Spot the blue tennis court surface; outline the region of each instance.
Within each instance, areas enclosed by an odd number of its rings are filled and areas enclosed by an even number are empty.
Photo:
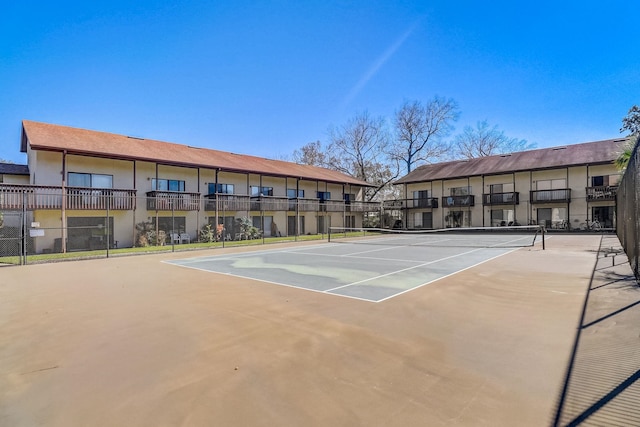
[[[272,284],[281,285],[374,302],[380,302],[516,250],[512,247],[490,247],[474,248],[458,246],[448,247],[432,247],[347,243],[322,243],[311,246],[184,259],[165,262],[179,266],[266,282]]]

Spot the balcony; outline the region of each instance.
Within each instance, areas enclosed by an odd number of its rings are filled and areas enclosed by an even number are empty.
[[[376,212],[380,210],[381,204],[378,202],[351,201],[350,201],[346,203],[345,210],[348,212]]]
[[[249,211],[251,204],[251,197],[243,195],[219,194],[211,194],[206,196],[204,209],[207,211]]]
[[[102,189],[93,189],[74,187],[67,187],[67,204],[66,209],[71,210],[131,210],[136,208],[136,190]]]
[[[495,193],[483,194],[483,205],[515,205],[519,204],[519,192],[506,192],[504,193]]]
[[[475,205],[475,200],[474,195],[465,195],[463,196],[450,196],[442,197],[442,201],[443,207],[451,208],[452,207],[470,207]]]
[[[534,204],[549,203],[567,203],[571,202],[571,189],[566,188],[564,189],[540,190],[530,192],[530,203]]]
[[[439,204],[437,198],[419,198],[415,199],[403,199],[387,200],[383,201],[383,205],[384,209],[403,209],[438,208]]]
[[[343,212],[345,209],[345,201],[325,200],[320,200],[319,205],[320,211],[325,212]]]
[[[0,184],[0,209],[22,209],[24,203],[26,210],[61,210],[63,206],[63,187],[8,184]],[[99,189],[80,187],[65,187],[66,198],[65,209],[70,210],[131,210],[136,208],[136,190],[116,189]]]
[[[168,211],[172,210],[177,211],[196,211],[200,209],[200,193],[172,192],[174,191],[152,191],[146,193],[147,197],[147,210],[152,211]]]
[[[379,211],[380,207],[380,202],[345,201],[339,200],[328,200],[297,198],[291,198],[272,196],[255,196],[220,194],[212,194],[205,197],[204,209],[207,211],[264,211],[317,212],[372,212]]]
[[[284,197],[264,196],[257,197],[251,197],[251,211],[285,211],[289,210],[289,204],[290,200]]]
[[[320,210],[320,203],[319,199],[311,199],[300,198],[296,199],[289,199],[289,211],[296,211],[296,205],[299,212],[316,212]]]
[[[586,187],[586,196],[588,201],[615,201],[618,189],[618,186],[595,186],[593,187]]]

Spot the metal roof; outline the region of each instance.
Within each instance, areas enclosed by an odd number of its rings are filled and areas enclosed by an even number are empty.
[[[373,186],[365,182],[334,170],[289,162],[184,145],[154,140],[38,122],[24,120],[21,151],[27,152],[27,142],[33,150],[64,151],[70,154],[86,155],[98,157],[155,162],[163,164],[199,168],[217,169],[224,171],[267,175],[363,186]]]
[[[435,180],[464,178],[473,176],[492,175],[534,170],[539,170],[584,165],[606,164],[611,163],[616,159],[626,138],[614,139],[518,152],[507,154],[489,156],[465,160],[460,160],[424,165],[417,168],[394,183],[403,184]]]

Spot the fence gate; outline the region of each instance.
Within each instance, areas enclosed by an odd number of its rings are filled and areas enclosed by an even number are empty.
[[[19,258],[19,263],[22,264],[23,256],[25,252],[23,247],[25,240],[25,228],[23,211],[0,211],[0,265],[12,264],[16,264],[16,258]],[[13,258],[8,261],[7,258]]]

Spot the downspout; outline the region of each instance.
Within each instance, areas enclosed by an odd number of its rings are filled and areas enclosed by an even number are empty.
[[[482,190],[481,194],[483,199],[482,202],[482,227],[486,226],[486,221],[484,203],[484,198],[485,178],[485,174],[481,175],[482,186]],[[490,197],[490,201],[489,208],[491,211],[492,206],[491,203],[491,194]],[[490,222],[489,226],[493,225]]]
[[[513,205],[513,210],[514,214],[513,221],[513,225],[517,225],[517,207],[518,197],[520,197],[515,195],[517,194],[516,189],[515,172],[516,171],[512,172],[512,177],[513,193],[512,195],[514,204]]]
[[[159,179],[159,166],[157,162],[155,164],[155,182],[156,184],[154,189],[152,185],[152,190],[154,191],[155,197],[155,232],[156,247],[158,243],[159,228],[158,213],[158,193],[157,195],[158,188],[157,190]]]
[[[218,194],[218,190],[219,176],[220,168],[215,169],[215,182],[214,186],[215,208],[215,222],[214,226],[216,227],[216,234],[217,232],[217,227],[219,223],[219,209]]]
[[[298,178],[296,181],[296,201],[295,220],[294,235],[297,242],[297,236],[299,235],[299,231],[300,227],[299,228],[300,211],[299,207],[300,205],[299,192],[299,188],[300,180],[303,178]]]
[[[62,165],[62,181],[61,190],[62,194],[61,213],[62,232],[61,235],[61,247],[62,253],[67,253],[67,238],[66,215],[67,194],[66,185],[67,176],[66,167],[66,162],[67,150],[63,150]]]
[[[571,201],[570,198],[571,197],[567,198],[567,224],[569,224],[570,212],[570,205]],[[566,170],[566,187],[570,192],[569,175],[569,167],[567,167]]]
[[[444,205],[443,208],[441,210],[441,228],[446,228],[445,223],[445,218],[444,209]],[[441,179],[441,200],[445,201],[444,200],[444,179]]]
[[[136,218],[137,196],[137,191],[135,191],[134,196],[132,201],[133,203],[132,228],[133,246],[135,247],[137,242],[136,241]],[[132,160],[133,170],[133,190],[136,190],[136,160]]]
[[[204,205],[205,201],[203,197],[202,196],[200,189],[200,169],[198,166],[197,171],[197,193],[199,194],[198,199],[198,209],[196,217],[196,237],[199,241],[200,231],[199,223],[200,217],[200,215],[201,209],[204,213]],[[185,227],[186,229],[186,225],[185,223]]]

